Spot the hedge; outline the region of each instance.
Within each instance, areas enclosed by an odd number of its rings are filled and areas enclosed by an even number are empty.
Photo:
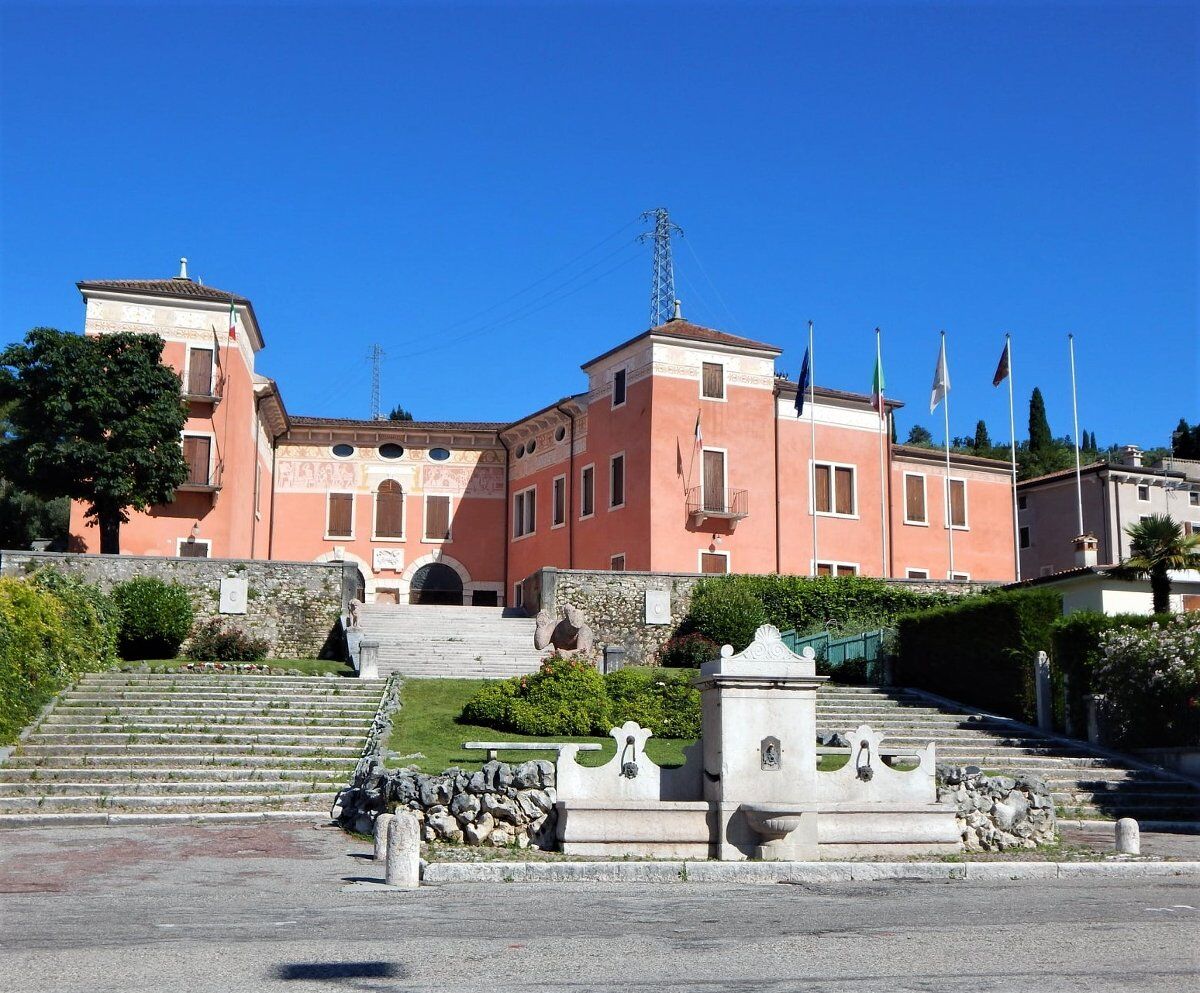
[[[1172,615],[1115,614],[1109,615],[1091,611],[1080,611],[1059,619],[1053,626],[1051,656],[1056,725],[1080,736],[1086,732],[1087,710],[1083,697],[1092,692],[1092,673],[1101,655],[1101,637],[1104,632],[1119,628],[1145,629],[1154,623],[1166,623]]]
[[[153,576],[137,576],[115,585],[112,596],[120,611],[120,652],[126,660],[174,658],[192,628],[194,609],[187,589],[179,583],[168,583]]]
[[[28,579],[0,578],[0,744],[10,744],[51,698],[83,672],[105,669],[117,661],[116,649],[117,627],[115,607],[103,593],[77,580],[49,572],[36,574]]]
[[[719,644],[732,644],[737,651],[745,648],[752,639],[755,628],[762,623],[771,623],[782,631],[794,629],[801,635],[827,630],[844,636],[893,625],[901,615],[960,602],[966,598],[947,593],[922,592],[868,577],[808,577],[777,575],[731,575],[700,579],[693,592],[689,612],[680,628],[681,635],[695,631]]]
[[[1053,626],[1061,616],[1062,603],[1060,594],[1044,590],[999,592],[952,606],[938,608],[900,618],[897,624],[900,682],[923,689],[984,709],[1030,722],[1036,719],[1034,663],[1038,651],[1050,651]]]

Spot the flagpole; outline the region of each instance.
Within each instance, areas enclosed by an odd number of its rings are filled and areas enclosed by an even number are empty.
[[[887,479],[885,467],[884,438],[884,431],[886,424],[886,404],[884,396],[884,382],[881,351],[881,330],[878,326],[875,330],[877,350],[877,367],[879,378],[879,417],[880,429],[879,440],[880,496],[881,530],[881,574],[885,579],[888,575],[887,560],[887,516],[886,509]]]
[[[1084,532],[1079,437],[1076,382],[1075,355],[1073,341],[1073,334],[1069,332],[1068,337],[1070,358],[1074,428],[1074,438],[1076,478],[1077,490],[1078,534],[1082,536]]]
[[[1010,425],[1012,480],[1013,521],[1014,541],[1015,575],[1017,583],[1021,581],[1021,576],[1018,511],[1017,478],[1018,474],[1016,453],[1013,376],[1011,349],[1011,333],[1006,333],[1006,358],[1008,369],[1008,389],[1010,413]]]
[[[815,578],[817,574],[818,544],[817,513],[817,502],[815,490],[816,466],[815,386],[814,324],[812,320],[808,321],[809,340],[809,379],[810,401],[810,498],[812,502],[812,560],[809,574]]]
[[[950,456],[949,413],[949,391],[947,387],[943,399],[945,455],[945,471],[944,506],[948,537],[949,551],[949,569],[948,578],[952,580],[955,572],[952,503],[951,497],[950,476],[951,469]],[[945,345],[946,332],[942,330],[941,335],[941,349],[943,373],[948,380],[948,368]]]

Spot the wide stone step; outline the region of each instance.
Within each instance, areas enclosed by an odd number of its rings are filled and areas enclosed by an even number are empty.
[[[364,734],[371,722],[370,717],[314,717],[302,712],[247,712],[241,715],[215,711],[207,714],[194,714],[149,710],[139,714],[114,714],[107,712],[94,712],[82,714],[53,712],[39,726],[39,730],[52,733],[72,730],[80,732],[142,729],[167,730],[208,726],[233,727],[245,729],[259,727],[263,729],[278,728],[349,730]]]
[[[384,681],[380,679],[364,680],[340,676],[298,676],[238,675],[227,673],[122,673],[106,672],[85,674],[79,678],[81,684],[110,686],[121,685],[217,685],[226,686],[251,685],[289,690],[294,689],[323,688],[340,685],[348,681],[353,685],[381,688]]]
[[[336,792],[345,785],[344,781],[322,777],[310,777],[306,780],[197,780],[177,781],[144,779],[139,781],[96,782],[89,780],[62,780],[50,782],[0,783],[0,797],[115,796],[158,796],[219,794],[234,795],[264,795]]]
[[[29,797],[0,797],[0,813],[14,813],[30,811],[104,809],[109,810],[186,809],[270,809],[282,806],[329,807],[336,795],[335,791],[273,794],[269,795],[209,794],[162,796],[132,796],[110,795],[101,797],[92,795]]]
[[[329,707],[343,703],[349,708],[373,709],[378,703],[378,699],[362,699],[352,696],[340,697],[336,695],[325,697],[285,697],[256,694],[252,695],[234,694],[160,694],[147,692],[106,694],[89,692],[85,693],[72,693],[63,697],[62,704],[69,707],[78,704],[100,705],[139,704],[160,706],[179,705],[201,705],[218,706],[223,703],[242,704],[264,708],[269,705],[284,709],[301,709],[309,705]]]
[[[258,746],[250,744],[239,745],[191,741],[187,743],[158,743],[140,742],[130,745],[106,744],[22,744],[19,754],[28,756],[81,755],[93,758],[155,756],[168,757],[194,754],[198,746],[202,746],[206,754],[216,757],[249,757],[256,754],[266,757],[272,754],[315,757],[359,755],[362,747],[264,742]]]
[[[22,746],[23,750],[43,746],[76,747],[100,747],[133,745],[156,746],[186,745],[191,746],[216,745],[304,746],[311,747],[328,746],[353,748],[354,743],[361,743],[364,736],[358,731],[350,730],[340,733],[322,733],[302,731],[288,732],[269,730],[258,732],[223,731],[215,732],[205,730],[141,732],[131,729],[89,733],[72,729],[60,733],[37,731],[28,736]]]
[[[94,786],[125,783],[216,782],[274,783],[278,781],[309,782],[314,780],[345,783],[355,767],[355,762],[349,761],[340,764],[324,763],[308,767],[298,764],[288,767],[277,765],[245,765],[241,766],[213,765],[193,767],[170,764],[159,766],[76,766],[72,767],[32,766],[0,768],[0,784],[46,786],[61,782],[77,782],[85,779]]]

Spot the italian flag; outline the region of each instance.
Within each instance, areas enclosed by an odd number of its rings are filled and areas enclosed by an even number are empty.
[[[872,383],[872,405],[877,411],[882,419],[885,415],[884,392],[885,384],[881,356],[877,354]]]
[[[229,316],[229,324],[228,337],[230,341],[236,341],[237,336],[236,325],[236,312],[235,303],[231,297]]]

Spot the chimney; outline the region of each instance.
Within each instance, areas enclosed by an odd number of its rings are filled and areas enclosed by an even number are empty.
[[[681,305],[681,301],[677,298],[674,302],[674,311],[671,320],[682,320]]]
[[[1075,562],[1077,567],[1096,567],[1098,563],[1098,538],[1093,534],[1089,533],[1078,536],[1073,539],[1073,544],[1075,552]]]
[[[1135,445],[1127,445],[1122,448],[1122,453],[1121,457],[1123,465],[1134,467],[1141,467],[1143,463],[1141,449]]]
[[[180,257],[180,271],[176,279],[190,281],[187,270],[187,257]]]

